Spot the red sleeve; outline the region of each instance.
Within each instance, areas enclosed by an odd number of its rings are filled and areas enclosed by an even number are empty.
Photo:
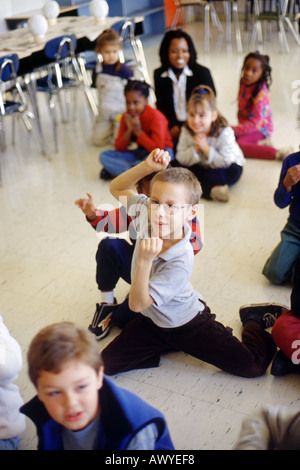
[[[149,118],[149,130],[147,134],[144,131],[138,136],[137,141],[138,145],[145,148],[146,150],[150,152],[156,148],[164,149],[166,146],[166,133],[168,133],[168,127],[167,122],[165,118],[161,113],[154,109]]]
[[[191,228],[192,234],[191,232],[190,242],[192,246],[195,256],[202,248],[203,244],[201,240],[201,235],[199,222],[197,218],[195,217],[192,221],[188,222]]]
[[[110,211],[101,210],[97,209],[96,212],[96,218],[91,222],[87,217],[87,220],[93,228],[99,232],[101,231],[111,233],[118,233],[127,232],[130,221],[131,223],[131,218],[127,214],[125,207],[122,206],[118,208]]]
[[[121,118],[120,123],[118,134],[115,141],[115,149],[122,152],[126,151],[130,142],[131,141],[124,140],[123,136],[126,130],[125,115],[124,113]]]

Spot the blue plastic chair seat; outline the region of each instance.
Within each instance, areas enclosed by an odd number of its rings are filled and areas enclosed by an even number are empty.
[[[41,78],[36,80],[36,85],[37,91],[45,92],[49,93],[54,91],[55,89],[59,89],[56,77],[54,76],[50,79],[47,77]],[[62,81],[63,87],[69,87],[76,86],[77,83],[76,80],[70,79],[63,77],[62,76]]]
[[[7,114],[11,114],[17,112],[22,106],[22,104],[17,102],[10,101],[6,101],[4,105],[6,115]]]

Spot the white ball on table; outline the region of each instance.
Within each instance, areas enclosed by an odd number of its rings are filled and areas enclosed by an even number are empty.
[[[106,0],[92,0],[89,5],[89,8],[90,12],[94,17],[96,21],[101,21],[106,17],[108,16],[109,10],[109,6]]]
[[[29,18],[28,25],[30,30],[33,35],[34,36],[36,41],[39,42],[43,40],[48,29],[48,24],[47,20],[43,15],[39,14],[36,14]]]

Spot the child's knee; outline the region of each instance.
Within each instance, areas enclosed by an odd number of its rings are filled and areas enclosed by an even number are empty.
[[[98,259],[104,256],[105,255],[111,255],[111,254],[116,252],[118,243],[118,239],[107,237],[102,239],[98,246],[97,252],[96,255],[96,259]]]
[[[277,266],[272,263],[270,259],[266,262],[266,263],[263,268],[262,273],[272,284],[276,285],[280,285],[289,280],[287,274],[284,272]]]

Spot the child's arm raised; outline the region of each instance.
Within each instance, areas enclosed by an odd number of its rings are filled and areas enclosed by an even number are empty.
[[[147,175],[161,170],[166,169],[171,159],[169,154],[167,151],[156,149],[150,153],[146,159],[137,165],[113,179],[110,185],[110,190],[113,196],[118,200],[122,197],[122,203],[124,206],[124,198],[126,201],[136,192],[132,189],[138,182],[140,180]]]

